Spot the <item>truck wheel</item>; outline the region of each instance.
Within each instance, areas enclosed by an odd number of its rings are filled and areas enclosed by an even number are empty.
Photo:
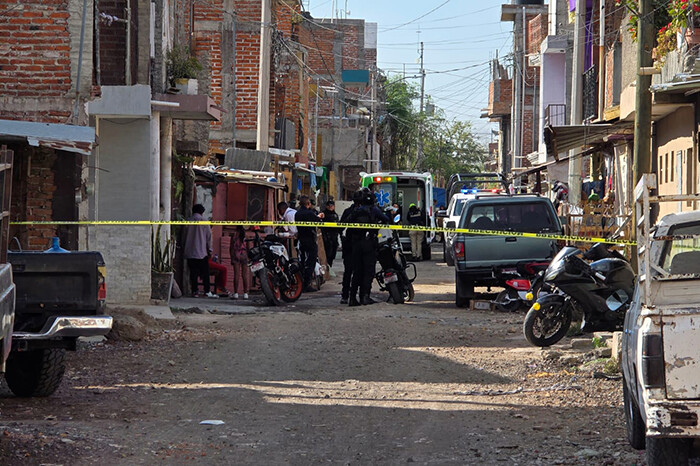
[[[449,249],[448,249],[446,241],[444,241],[443,244],[443,254],[445,263],[449,266],[454,266],[454,260]]]
[[[469,304],[469,300],[474,297],[474,285],[473,281],[460,276],[459,274],[456,274],[456,297],[455,302],[457,307],[465,307]]]
[[[5,377],[9,388],[17,397],[45,397],[54,393],[60,384],[65,370],[64,358],[66,349],[44,349],[21,352],[12,352],[7,362]]]
[[[623,376],[623,399],[625,412],[626,428],[627,437],[631,447],[637,450],[642,450],[645,448],[646,432],[646,427],[643,421],[638,407],[633,398],[629,392],[626,381]]]
[[[674,438],[666,438],[648,437],[646,440],[646,448],[647,464],[650,466],[687,466],[688,464],[692,444],[692,440],[688,439]]]

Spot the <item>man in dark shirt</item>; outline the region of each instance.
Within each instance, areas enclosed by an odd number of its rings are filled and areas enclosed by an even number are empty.
[[[342,284],[341,299],[340,304],[348,304],[355,261],[353,253],[352,229],[345,229],[343,235],[341,235],[342,247],[342,254],[344,270]],[[353,194],[353,204],[344,210],[340,220],[341,223],[347,223],[354,210],[361,205],[362,193],[358,191]]]
[[[377,257],[377,229],[353,228],[350,238],[353,243],[354,268],[349,300],[349,306],[355,306],[372,304],[376,302],[370,296],[372,282],[375,272]],[[375,194],[363,187],[361,198],[361,205],[352,212],[348,219],[349,223],[372,224],[389,224],[390,220],[375,204]],[[358,288],[360,295],[359,302],[357,296]]]
[[[298,236],[301,264],[303,272],[303,278],[304,292],[313,292],[318,290],[311,287],[311,283],[318,255],[317,234],[316,227],[306,227],[298,226]],[[296,211],[295,218],[295,222],[315,222],[320,223],[324,217],[324,214],[317,214],[311,207],[310,196],[302,195],[299,199],[300,208]]]
[[[326,256],[329,267],[332,267],[338,248],[338,237],[341,230],[337,228],[322,228],[322,234]],[[335,203],[332,199],[326,202],[326,206],[323,212],[324,216],[324,222],[337,223],[339,218],[335,210]]]

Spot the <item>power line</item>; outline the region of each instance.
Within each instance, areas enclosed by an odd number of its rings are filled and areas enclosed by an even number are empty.
[[[385,29],[379,32],[386,32],[394,30],[416,22],[441,8],[451,1],[452,0],[445,0],[443,3],[424,14],[408,22],[402,24],[398,26],[391,28]]]

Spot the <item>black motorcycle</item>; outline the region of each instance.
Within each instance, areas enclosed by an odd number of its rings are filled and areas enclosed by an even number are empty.
[[[540,295],[527,314],[523,326],[524,335],[531,344],[541,347],[549,346],[557,342],[566,335],[575,312],[583,316],[581,330],[585,332],[617,330],[621,328],[634,291],[635,274],[628,261],[618,252],[609,250],[605,244],[598,243],[584,253],[577,248],[568,246],[561,250],[544,273],[544,286],[549,286],[549,293]]]
[[[395,230],[380,230],[380,235],[378,244],[377,257],[381,270],[374,276],[379,286],[380,290],[389,292],[390,297],[394,304],[399,304],[412,301],[414,297],[414,288],[412,283],[415,279],[417,274],[415,264],[407,262],[403,253],[402,248],[398,234]],[[412,278],[409,278],[407,270],[413,268]]]
[[[262,241],[257,230],[255,230],[255,238],[245,240],[254,244],[248,250],[249,264],[251,271],[258,280],[268,304],[277,306],[281,304],[281,300],[287,302],[294,302],[301,296],[303,285],[302,273],[298,260],[289,258],[287,251],[282,239],[275,235],[268,235]]]

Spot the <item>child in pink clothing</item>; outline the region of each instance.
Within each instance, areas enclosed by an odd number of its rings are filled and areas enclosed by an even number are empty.
[[[247,246],[245,242],[245,229],[240,225],[236,228],[236,232],[233,236],[230,245],[230,255],[234,274],[233,278],[234,286],[232,298],[237,299],[241,293],[244,299],[248,299],[248,293],[250,288],[251,276],[248,264]]]

